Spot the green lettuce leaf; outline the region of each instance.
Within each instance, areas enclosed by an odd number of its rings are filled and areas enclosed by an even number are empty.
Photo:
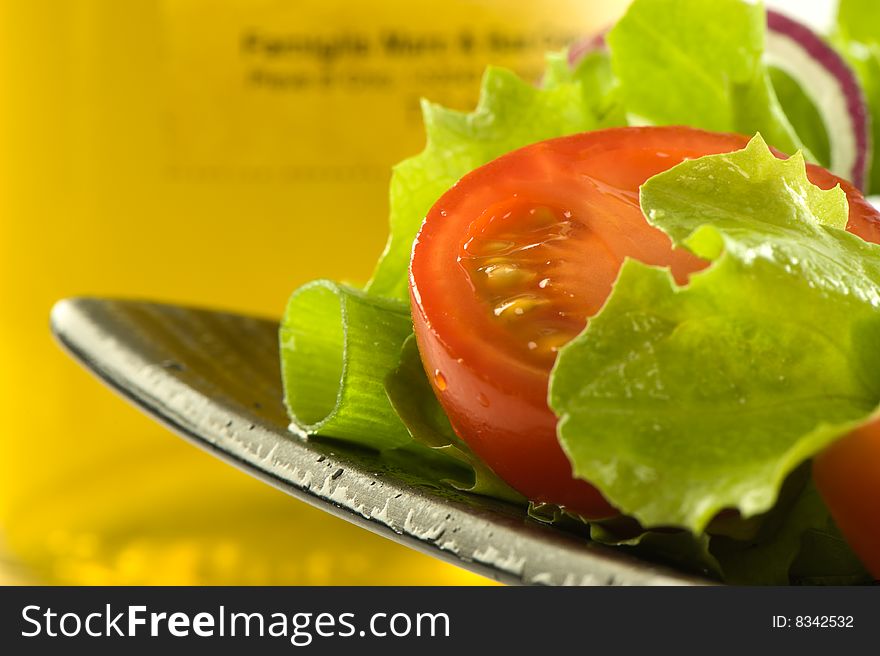
[[[636,0],[608,35],[613,69],[618,80],[623,104],[641,122],[662,125],[686,125],[710,130],[753,134],[760,131],[772,146],[791,154],[804,146],[786,116],[776,96],[766,67],[762,62],[766,24],[763,4],[737,0]]]
[[[793,502],[773,511],[773,521],[766,521],[756,539],[744,541],[712,536],[709,550],[720,565],[725,582],[737,585],[787,585],[793,582],[822,584],[853,583],[868,582],[870,577],[836,529],[826,506],[809,477],[801,492]]]
[[[600,129],[608,127],[622,126],[627,124],[626,112],[619,96],[616,80],[612,70],[610,56],[607,49],[598,49],[585,54],[574,67],[570,64],[567,52],[548,54],[546,58],[547,66],[543,82],[544,88],[552,88],[566,84],[579,83],[583,99],[583,104],[597,120],[594,129]]]
[[[837,27],[832,39],[834,44],[854,70],[864,91],[871,118],[872,144],[872,161],[869,179],[867,183],[867,192],[875,194],[880,192],[880,166],[874,161],[880,145],[880,4],[872,0],[840,0],[838,7]]]
[[[806,529],[802,536],[800,552],[790,567],[789,578],[792,583],[811,585],[849,585],[869,583],[874,579],[866,570],[833,522],[829,518],[825,526],[812,526]]]
[[[621,535],[614,530],[614,526],[606,523],[597,522],[590,525],[590,536],[592,540],[650,560],[660,562],[699,575],[721,580],[725,580],[721,566],[710,550],[710,536],[706,534],[694,535],[687,531],[679,530],[656,531],[652,530],[643,530],[630,535]]]
[[[699,534],[720,510],[731,507],[747,518],[770,510],[787,475],[833,440],[866,420],[880,400],[880,248],[842,230],[847,220],[847,201],[839,187],[825,192],[808,183],[801,155],[783,161],[774,157],[758,136],[742,151],[687,161],[649,180],[641,189],[641,204],[649,221],[695,253],[715,262],[681,288],[675,284],[668,271],[627,260],[606,304],[583,333],[562,350],[551,378],[550,402],[560,419],[559,438],[578,476],[598,486],[607,499],[647,527],[678,526]]]
[[[827,131],[822,117],[813,101],[789,73],[777,67],[769,66],[768,69],[775,93],[788,119],[799,137],[809,149],[816,159],[817,163],[826,168],[831,165],[831,148]]]
[[[874,0],[838,0],[838,26],[845,34],[847,38],[863,43],[873,43],[880,42],[880,5]]]
[[[684,530],[644,530],[623,518],[590,524],[592,540],[631,552],[643,558],[660,562],[734,585],[787,585],[793,583],[828,585],[867,583],[871,578],[835,527],[828,511],[810,477],[810,467],[807,463],[788,477],[777,504],[767,514],[746,520],[732,513],[715,519],[706,532],[696,535]],[[730,535],[716,533],[721,523],[725,529],[733,528]],[[744,527],[748,536],[739,535]]]
[[[413,242],[424,217],[439,197],[464,175],[489,161],[517,148],[542,140],[607,126],[621,115],[604,97],[611,82],[607,60],[600,57],[588,58],[572,73],[565,73],[558,56],[550,65],[550,73],[542,87],[537,87],[504,69],[489,68],[484,76],[479,104],[473,113],[458,112],[424,101],[422,105],[427,141],[424,151],[394,167],[390,192],[390,234],[388,242],[367,289],[372,294],[402,299],[408,299],[407,271]]]

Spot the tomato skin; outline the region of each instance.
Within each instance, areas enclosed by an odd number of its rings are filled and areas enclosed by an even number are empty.
[[[880,580],[880,499],[880,419],[877,419],[835,442],[816,457],[813,464],[813,475],[816,486],[830,510],[832,517],[854,551],[875,579]]]
[[[678,127],[646,128],[613,128],[543,142],[512,152],[472,172],[441,197],[427,215],[413,249],[410,278],[414,325],[423,363],[436,393],[458,435],[506,482],[533,501],[554,503],[591,519],[618,514],[590,484],[572,477],[571,466],[557,441],[555,416],[546,403],[549,375],[555,356],[533,359],[522,347],[523,339],[494,316],[465,260],[469,236],[482,235],[493,226],[490,208],[511,208],[517,222],[516,210],[535,206],[570,207],[583,215],[587,226],[572,243],[592,249],[590,257],[578,263],[575,251],[563,251],[561,270],[553,272],[567,278],[573,298],[584,307],[571,323],[570,338],[577,334],[606,298],[624,255],[652,264],[669,265],[679,283],[707,264],[684,251],[673,249],[666,235],[645,223],[637,203],[638,187],[648,178],[688,158],[742,149],[749,138]],[[840,183],[850,199],[850,230],[871,241],[880,240],[880,217],[853,187],[820,168],[810,165],[807,176],[824,189]],[[554,265],[537,258],[527,264],[538,267]],[[599,234],[599,245],[589,239],[592,232]],[[605,243],[612,255],[603,259]]]

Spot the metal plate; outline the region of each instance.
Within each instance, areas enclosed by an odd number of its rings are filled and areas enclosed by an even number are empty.
[[[444,488],[416,469],[392,466],[373,453],[325,440],[302,440],[288,432],[280,382],[277,322],[238,315],[139,302],[83,298],[60,301],[52,311],[52,330],[62,344],[79,361],[124,396],[181,435],[261,479],[302,500],[394,540],[463,567],[506,583],[589,585],[662,585],[706,583],[710,582],[634,558],[571,533],[529,519],[521,508]]]

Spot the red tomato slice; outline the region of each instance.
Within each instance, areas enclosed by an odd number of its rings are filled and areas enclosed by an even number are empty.
[[[427,216],[414,246],[411,268],[411,289],[415,329],[423,361],[438,397],[459,436],[503,479],[531,500],[558,504],[591,519],[617,513],[590,484],[575,478],[556,437],[556,418],[547,405],[548,376],[559,348],[577,335],[605,301],[625,256],[656,265],[668,265],[679,283],[707,264],[684,250],[673,249],[667,235],[646,224],[638,203],[638,188],[646,179],[689,158],[741,149],[749,142],[747,137],[678,127],[614,128],[541,142],[510,153],[468,174],[437,202]],[[841,182],[850,200],[850,229],[865,238],[880,241],[878,215],[853,187],[820,168],[808,166],[810,180],[827,189]]]

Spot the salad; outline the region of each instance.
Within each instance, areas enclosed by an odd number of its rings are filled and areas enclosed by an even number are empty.
[[[370,283],[363,289],[327,280],[310,282],[293,292],[281,326],[282,374],[292,431],[344,440],[387,454],[419,458],[444,485],[525,505],[539,521],[586,524],[594,540],[735,584],[866,583],[880,577],[880,272],[880,215],[863,196],[880,189],[880,166],[871,167],[880,109],[880,8],[864,0],[841,0],[836,31],[829,42],[794,21],[741,0],[636,0],[618,24],[562,53],[549,54],[545,76],[537,86],[501,69],[488,69],[476,111],[465,114],[425,102],[426,150],[393,168],[389,238]]]

